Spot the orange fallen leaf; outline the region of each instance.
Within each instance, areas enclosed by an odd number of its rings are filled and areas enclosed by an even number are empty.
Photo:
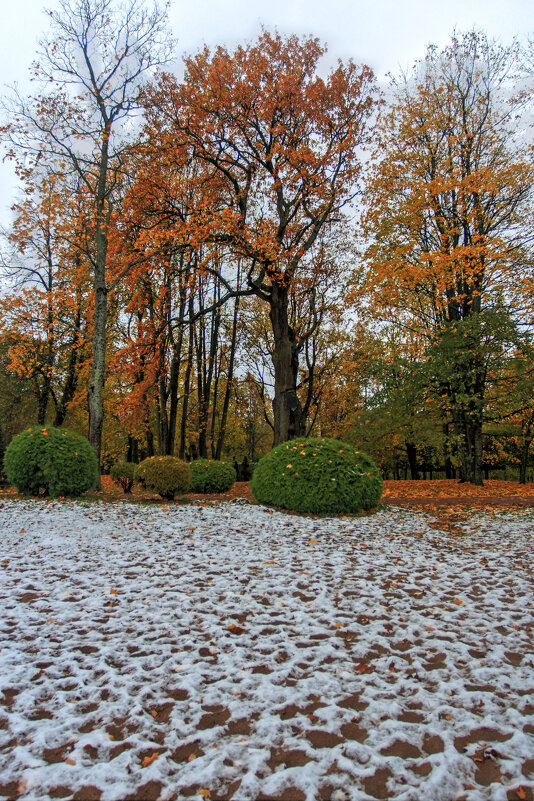
[[[201,788],[198,792],[199,795],[206,799],[207,799],[211,798],[211,794],[210,790],[203,788]]]
[[[114,589],[110,589],[110,594],[115,595],[119,594],[117,593],[119,592]]]
[[[430,632],[435,631],[435,628],[431,626],[427,626],[426,629],[426,631]]]
[[[156,718],[158,713],[157,712],[154,708],[152,711],[151,709],[151,713],[154,718]]]
[[[227,628],[230,632],[234,634],[239,635],[247,631],[243,628],[234,624],[230,624]]]
[[[516,793],[519,799],[526,799],[526,793],[523,787],[521,786],[520,786],[516,789]]]
[[[143,760],[142,761],[142,768],[146,767],[156,760],[157,760],[159,756],[159,752],[155,752],[150,756],[145,756]]]
[[[65,763],[70,765],[74,765],[77,763],[71,758],[66,758],[65,761]]]
[[[192,760],[196,759],[196,755],[195,753],[191,753],[187,759],[188,762],[194,761]]]
[[[26,779],[22,779],[18,782],[17,787],[17,792],[20,794],[24,793],[28,788],[28,782]]]
[[[459,598],[455,598],[453,602],[457,605],[463,605],[464,602],[460,599]]]
[[[366,662],[362,662],[356,665],[355,666],[355,670],[361,674],[373,672],[375,668],[372,664],[364,663]]]
[[[341,623],[337,623],[333,626],[336,628],[339,628],[343,626],[345,624]]]

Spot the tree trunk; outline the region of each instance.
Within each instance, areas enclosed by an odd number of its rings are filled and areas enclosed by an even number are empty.
[[[89,426],[89,441],[96,453],[98,465],[98,476],[95,488],[101,489],[100,473],[101,449],[104,413],[103,402],[103,391],[105,379],[106,359],[107,295],[106,277],[107,239],[107,228],[110,211],[106,206],[106,185],[108,169],[108,150],[110,131],[110,125],[103,132],[96,197],[96,256],[94,264],[94,288],[95,296],[92,372],[88,392]]]
[[[103,276],[95,275],[95,301],[94,324],[92,373],[88,391],[89,421],[89,434],[88,438],[96,453],[99,470],[96,488],[100,489],[100,472],[101,448],[104,412],[103,405],[103,391],[105,376],[106,331],[107,313],[107,292]]]
[[[406,441],[405,444],[408,461],[412,480],[419,480],[420,477],[419,472],[417,460],[417,450],[415,444],[411,442]]]
[[[239,298],[235,299],[231,341],[231,347],[228,367],[226,387],[224,398],[219,431],[215,454],[217,460],[221,459],[222,452],[226,430],[228,412],[232,388],[234,387],[233,376],[237,338],[238,313],[239,309]]]
[[[482,431],[482,420],[478,420],[473,423],[472,437],[473,449],[473,473],[472,480],[475,485],[479,486],[483,486],[484,482],[483,477],[483,454]]]
[[[193,323],[191,322],[189,326],[188,358],[184,381],[184,393],[182,409],[182,415],[180,429],[180,439],[179,458],[185,460],[186,450],[187,419],[190,389],[190,384],[193,356]],[[191,321],[193,317],[193,302],[191,298],[190,302],[189,315]]]
[[[526,484],[526,478],[528,463],[529,451],[532,440],[531,438],[525,438],[522,443],[520,455],[520,476],[519,480],[520,484]]]
[[[274,447],[286,441],[302,435],[302,418],[300,402],[296,391],[298,366],[298,356],[294,333],[289,325],[288,312],[288,291],[273,283],[270,299],[270,317],[274,339],[273,361],[275,382],[275,392],[273,402],[274,430]]]

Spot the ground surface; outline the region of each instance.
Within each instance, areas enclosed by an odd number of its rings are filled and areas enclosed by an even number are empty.
[[[532,645],[532,546],[534,542],[534,511],[385,508],[367,517],[331,520],[284,514],[238,500],[217,506],[51,502],[2,499],[0,503],[0,797],[28,799],[59,798],[111,801],[176,798],[303,801],[390,798],[406,801],[533,799],[534,781],[534,659]]]

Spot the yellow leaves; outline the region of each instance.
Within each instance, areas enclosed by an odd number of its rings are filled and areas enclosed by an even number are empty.
[[[318,541],[315,539],[312,538],[307,541],[307,544],[316,544]]]
[[[148,766],[156,760],[157,760],[159,756],[159,752],[155,752],[150,756],[145,756],[142,761],[142,767],[144,768]]]
[[[112,588],[111,590],[110,588],[110,594],[113,595],[118,595],[118,591]]]
[[[210,790],[203,788],[201,788],[198,792],[198,793],[201,797],[205,799],[209,799],[211,798],[211,794]]]

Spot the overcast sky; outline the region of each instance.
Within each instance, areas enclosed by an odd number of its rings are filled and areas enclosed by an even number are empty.
[[[222,43],[230,47],[241,41],[254,39],[263,24],[269,28],[277,27],[281,33],[314,34],[327,43],[330,58],[349,58],[369,64],[380,77],[407,67],[424,54],[426,44],[433,43],[442,46],[447,43],[454,28],[461,31],[476,27],[508,44],[515,35],[522,37],[534,32],[534,0],[378,0],[252,0],[172,0],[170,18],[173,32],[178,41],[177,60],[185,53],[192,53],[205,44],[212,46]],[[34,57],[37,38],[47,30],[47,19],[42,9],[55,7],[55,0],[0,0],[2,8],[0,31],[0,86],[17,82],[22,88],[26,85],[29,67]],[[7,225],[10,219],[9,207],[16,195],[16,180],[10,167],[3,164],[0,168],[0,224]]]

